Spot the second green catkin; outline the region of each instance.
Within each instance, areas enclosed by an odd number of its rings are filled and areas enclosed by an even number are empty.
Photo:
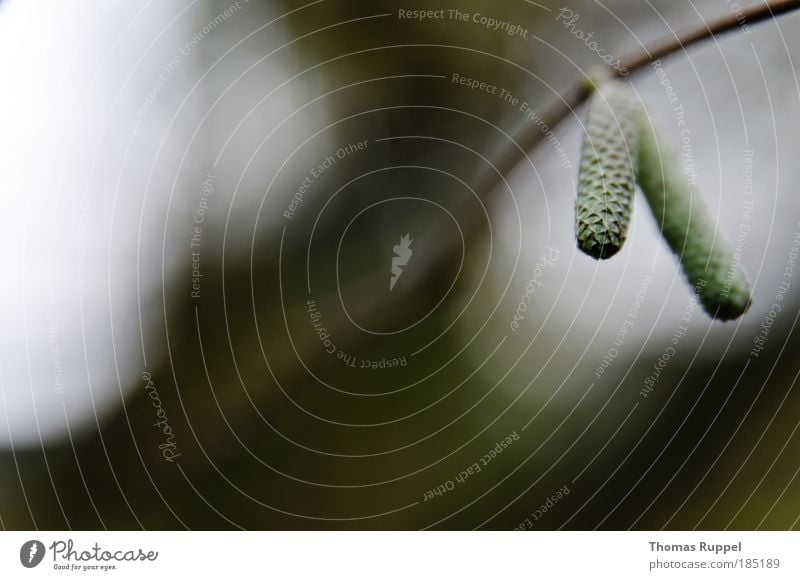
[[[587,254],[597,259],[607,259],[618,252],[625,241],[632,213],[638,152],[638,117],[640,106],[629,86],[621,83],[607,83],[599,88],[592,96],[589,108],[579,170],[576,210],[576,235],[578,247]]]
[[[678,257],[689,282],[694,288],[704,308],[709,315],[720,320],[736,319],[746,312],[751,303],[750,284],[713,219],[697,194],[693,194],[688,179],[674,155],[663,147],[659,148],[659,140],[643,111],[639,116],[640,133],[638,182],[647,200],[664,238]]]

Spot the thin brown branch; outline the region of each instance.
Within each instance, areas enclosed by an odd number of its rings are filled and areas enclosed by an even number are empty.
[[[682,50],[698,42],[727,33],[743,29],[744,25],[748,26],[766,20],[770,20],[777,16],[800,8],[800,0],[774,0],[743,9],[739,12],[733,12],[710,23],[704,23],[696,29],[666,40],[653,47],[645,47],[640,51],[623,60],[623,65],[617,68],[633,72],[655,61]]]
[[[644,47],[634,54],[622,59],[621,65],[614,71],[617,77],[629,75],[660,59],[679,52],[699,42],[729,32],[741,30],[744,25],[752,25],[763,21],[770,20],[779,15],[800,9],[800,0],[772,0],[758,5],[746,8],[697,27],[656,44],[652,47]],[[546,137],[546,133],[542,132],[539,126],[527,124],[519,134],[513,136],[518,146],[509,147],[494,164],[498,172],[487,176],[487,183],[481,187],[481,191],[486,191],[497,184],[501,175],[505,175],[523,159],[525,153],[530,150]],[[581,79],[572,88],[561,94],[559,98],[542,117],[551,129],[573,113],[593,92],[587,79]],[[620,75],[619,70],[626,72]]]

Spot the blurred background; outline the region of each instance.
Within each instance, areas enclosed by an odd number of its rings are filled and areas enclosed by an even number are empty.
[[[546,112],[600,68],[751,4],[722,1],[460,2],[459,10],[437,2],[240,0],[41,2],[3,0],[0,4],[0,118],[2,298],[0,314],[0,523],[6,529],[789,529],[800,523],[798,349],[800,217],[798,150],[800,13],[753,25],[689,48],[626,77],[678,155],[753,283],[753,307],[736,322],[713,322],[698,306],[641,195],[624,251],[601,264],[576,251],[573,236],[574,200],[584,107],[551,128]],[[539,144],[524,152],[514,140],[538,133]],[[514,151],[522,159],[510,173],[502,164]]]

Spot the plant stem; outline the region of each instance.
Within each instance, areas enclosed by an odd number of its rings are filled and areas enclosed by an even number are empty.
[[[739,29],[744,25],[750,25],[766,20],[770,20],[779,15],[800,9],[800,0],[771,0],[722,17],[681,34],[674,34],[674,38],[667,39],[650,48],[646,47],[623,59],[615,73],[615,78],[626,77],[655,61],[687,48],[703,40]],[[546,137],[538,125],[527,124],[512,136],[517,144],[510,147],[496,160],[495,165],[499,173],[493,172],[487,175],[487,183],[480,186],[480,191],[487,191],[499,182],[499,175],[505,175],[510,171],[523,159],[525,154]],[[575,109],[585,102],[592,92],[591,84],[582,79],[573,86],[560,94],[559,98],[542,117],[548,127],[553,128],[573,113]],[[618,70],[628,71],[621,75]]]
[[[766,20],[770,20],[777,16],[800,8],[800,0],[775,0],[743,9],[739,12],[732,13],[709,23],[704,23],[696,29],[666,40],[652,48],[644,47],[641,51],[627,59],[623,59],[624,68],[619,68],[633,72],[657,60],[686,48],[700,41],[740,29],[745,25],[750,25]],[[623,76],[616,71],[618,77]]]

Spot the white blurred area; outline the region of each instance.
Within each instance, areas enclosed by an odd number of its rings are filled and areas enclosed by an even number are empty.
[[[0,4],[0,73],[7,83],[0,100],[0,156],[3,160],[3,192],[0,203],[3,221],[0,257],[5,268],[0,307],[2,314],[0,445],[37,445],[41,439],[64,436],[67,423],[73,431],[88,423],[92,425],[111,406],[119,403],[126,387],[143,366],[138,319],[138,299],[148,305],[156,295],[160,279],[145,267],[138,297],[136,274],[138,227],[148,160],[144,142],[152,138],[160,120],[154,113],[141,124],[138,142],[128,143],[142,89],[148,84],[147,66],[135,64],[170,10],[164,2],[137,18],[138,5],[112,8],[109,3],[8,0]],[[150,220],[164,211],[166,198],[151,195],[143,220],[143,234],[157,233]],[[151,244],[142,258],[145,264],[161,262]],[[162,58],[166,47],[149,55],[150,62]],[[174,32],[182,32],[191,22],[177,23]],[[130,166],[140,166],[138,177],[132,174]],[[129,24],[136,33],[123,33]]]
[[[222,20],[173,67],[165,68],[198,32],[231,4],[200,2],[116,2],[3,0],[0,4],[0,75],[5,86],[0,94],[0,190],[0,263],[4,264],[0,316],[0,447],[39,446],[43,440],[63,437],[97,425],[111,408],[118,407],[132,388],[141,383],[141,373],[157,364],[164,353],[143,351],[149,336],[163,329],[163,285],[174,285],[176,272],[189,266],[185,226],[198,208],[202,183],[217,153],[209,136],[224,122],[226,139],[242,116],[242,107],[209,109],[214,96],[236,80],[234,76],[262,57],[264,50],[244,41],[227,58],[238,58],[235,71],[210,65],[265,20],[238,14]],[[229,171],[220,166],[211,221],[223,223],[240,168]],[[286,77],[268,61],[242,82],[259,98]],[[292,91],[285,90],[271,98],[259,118],[274,125],[294,109]],[[232,138],[232,145],[251,153],[265,136],[244,124]],[[230,243],[249,242],[251,232],[244,228],[232,230]],[[272,28],[269,38],[281,45],[284,31]],[[249,177],[264,184],[264,176],[251,168]],[[237,204],[232,216],[253,212]],[[240,199],[252,193],[240,190]]]

